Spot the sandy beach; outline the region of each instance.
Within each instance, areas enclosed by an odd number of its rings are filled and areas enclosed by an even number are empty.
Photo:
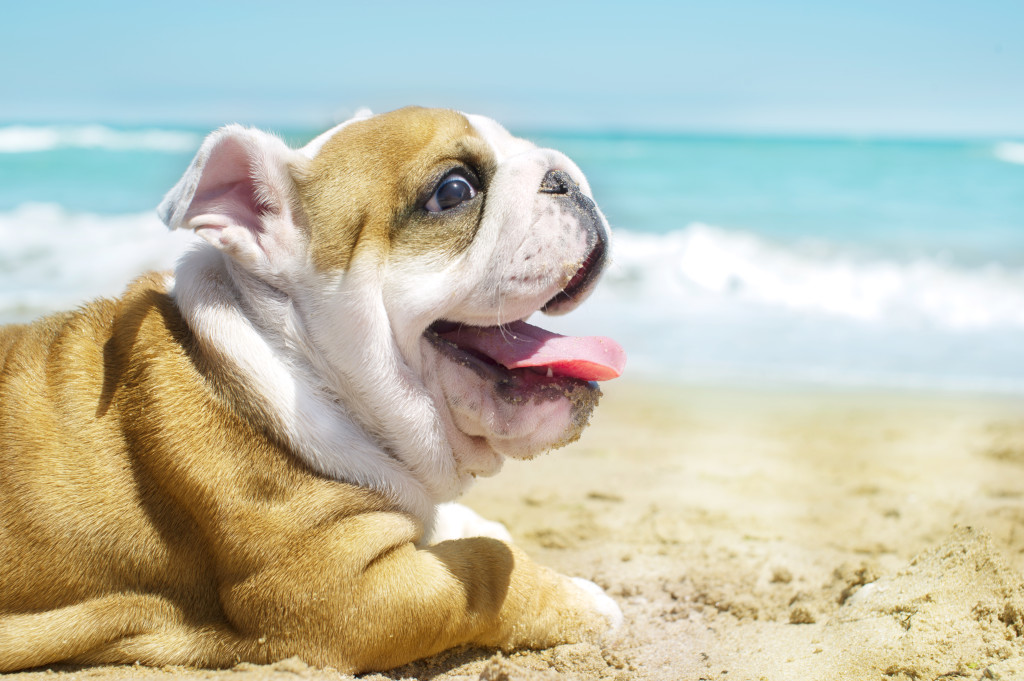
[[[1024,398],[884,392],[688,387],[631,383],[624,379],[607,385],[606,395],[590,429],[578,443],[529,462],[509,462],[496,478],[481,481],[463,500],[485,516],[506,523],[518,543],[543,564],[599,582],[620,603],[626,618],[621,632],[602,646],[584,644],[504,655],[478,650],[458,650],[369,679],[487,680],[546,679],[688,680],[709,679],[1007,679],[1024,677]],[[10,675],[14,681],[48,678],[133,679],[198,677],[224,679],[350,678],[291,659],[268,667],[246,665],[220,672],[132,667],[62,669]]]

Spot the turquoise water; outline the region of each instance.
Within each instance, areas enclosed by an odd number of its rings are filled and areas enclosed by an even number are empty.
[[[1018,140],[845,140],[634,134],[593,134],[516,131],[567,153],[583,168],[615,234],[614,265],[592,300],[564,319],[540,322],[561,332],[602,334],[619,338],[630,354],[629,372],[683,380],[778,381],[1024,392],[1024,145]],[[172,265],[189,235],[167,235],[152,210],[187,165],[206,129],[0,126],[0,320],[22,319],[99,294],[114,294],[137,270]],[[310,139],[317,131],[279,130],[294,145]]]
[[[637,231],[663,233],[697,222],[744,230],[783,243],[818,242],[822,245],[901,257],[944,254],[957,260],[976,263],[1024,257],[1024,166],[1005,162],[996,156],[994,142],[819,140],[620,135],[616,136],[537,136],[568,153],[587,171],[603,209],[616,226]]]
[[[602,207],[615,228],[662,234],[698,222],[751,232],[782,243],[819,242],[823,245],[900,257],[942,255],[964,263],[1004,262],[1017,265],[1024,256],[1024,165],[1003,161],[995,154],[999,141],[903,141],[704,138],[690,135],[550,134],[523,132],[539,143],[565,151],[585,170]],[[29,153],[0,153],[0,212],[29,202],[53,203],[73,212],[120,214],[151,210],[189,162],[206,129],[174,130],[180,137],[158,149],[61,146]],[[309,140],[317,131],[286,130],[278,132],[295,145]]]

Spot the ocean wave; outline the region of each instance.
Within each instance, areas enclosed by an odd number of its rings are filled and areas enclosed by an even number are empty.
[[[24,204],[14,210],[0,213],[0,241],[4,244],[0,252],[0,322],[23,321],[47,312],[73,307],[93,297],[118,295],[131,280],[147,270],[170,269],[195,236],[186,232],[170,233],[153,212],[116,215],[103,215],[70,212],[56,204]]]
[[[1002,142],[995,145],[993,153],[996,158],[1005,162],[1024,165],[1024,143],[1010,142]]]
[[[190,152],[197,150],[202,137],[192,132],[158,129],[130,130],[119,130],[100,125],[60,126],[35,126],[15,125],[0,128],[0,153],[33,153],[68,148],[97,149],[124,151]]]
[[[937,258],[871,259],[816,245],[783,245],[746,232],[696,223],[662,235],[616,230],[612,263],[595,299],[628,304],[640,314],[653,311],[679,320],[688,315],[710,313],[737,317],[770,314],[827,317],[893,326],[922,325],[953,330],[1024,329],[1024,272],[995,263],[976,267],[953,264]],[[153,212],[113,215],[71,212],[57,204],[25,204],[0,216],[0,317],[26,305],[32,312],[60,309],[90,297],[117,294],[125,284],[144,270],[170,268],[194,236],[186,232],[169,233]]]
[[[663,235],[617,231],[613,263],[606,283],[616,295],[635,296],[657,301],[674,299],[676,306],[701,307],[742,304],[812,314],[828,315],[867,323],[878,322],[901,324],[922,323],[954,330],[1006,327],[1024,328],[1024,273],[998,264],[970,268],[928,258],[901,260],[870,259],[823,248],[778,245],[752,234],[697,223]]]
[[[871,259],[830,248],[782,245],[749,233],[701,224],[694,224],[663,235],[618,230],[610,268],[591,300],[569,315],[538,320],[545,327],[564,333],[613,336],[628,349],[631,375],[698,380],[768,378],[842,384],[907,385],[1024,392],[1019,343],[1024,323],[1024,274],[1002,266],[966,267],[932,259]],[[0,323],[26,321],[50,311],[72,308],[94,297],[119,295],[131,279],[148,270],[170,268],[197,237],[183,230],[169,233],[153,212],[110,215],[75,212],[55,204],[25,204],[0,216]]]

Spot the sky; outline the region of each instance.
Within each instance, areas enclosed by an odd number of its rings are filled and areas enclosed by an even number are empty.
[[[92,2],[5,3],[0,34],[0,123],[78,122],[215,125],[230,121],[261,125],[327,126],[365,105],[378,112],[409,104],[444,106],[492,116],[512,127],[863,135],[1024,136],[1024,0],[870,0],[828,3],[812,0],[765,0],[586,2],[349,2],[335,1],[120,3],[99,0]]]

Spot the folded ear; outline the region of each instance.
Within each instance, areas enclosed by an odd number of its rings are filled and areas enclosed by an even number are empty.
[[[192,230],[251,270],[259,270],[269,266],[276,271],[280,258],[293,254],[298,234],[293,215],[294,180],[292,174],[293,165],[304,159],[274,135],[232,124],[220,129],[208,136],[182,178],[167,194],[157,209],[161,218],[170,229],[184,228]]]

